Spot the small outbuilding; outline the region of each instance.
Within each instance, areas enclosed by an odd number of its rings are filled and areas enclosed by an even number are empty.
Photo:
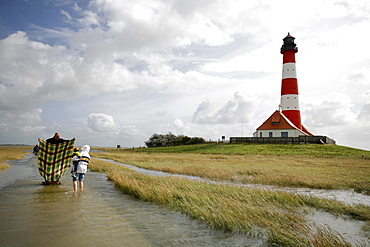
[[[280,111],[276,110],[263,124],[256,129],[256,132],[253,133],[253,137],[296,137],[304,135],[304,136],[308,136],[313,135],[303,126],[302,125],[302,130],[298,128],[283,114]]]

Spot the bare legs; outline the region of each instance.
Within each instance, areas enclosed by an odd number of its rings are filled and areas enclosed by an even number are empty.
[[[78,189],[78,186],[77,181],[74,181],[73,182],[73,190],[75,193]],[[79,183],[80,190],[82,191],[83,189],[83,181],[78,181]]]
[[[77,190],[77,181],[73,181],[73,191],[76,192]]]

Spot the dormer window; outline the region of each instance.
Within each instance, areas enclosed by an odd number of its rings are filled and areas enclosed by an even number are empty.
[[[280,116],[274,116],[271,120],[271,124],[274,125],[278,125],[280,122]]]

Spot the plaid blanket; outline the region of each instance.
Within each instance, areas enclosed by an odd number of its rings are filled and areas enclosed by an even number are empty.
[[[39,148],[40,146],[38,157],[38,168],[40,175],[44,178],[46,183],[60,182],[59,180],[67,171],[70,166],[73,149],[75,140],[69,140],[65,142],[57,144],[50,144],[45,141],[40,139]]]

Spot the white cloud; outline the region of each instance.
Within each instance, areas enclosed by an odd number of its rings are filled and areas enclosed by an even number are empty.
[[[41,124],[43,124],[41,116],[42,110],[41,108],[37,108],[30,111],[25,112],[21,111],[9,111],[6,115],[6,119],[3,120],[7,122],[10,124],[3,124],[3,130],[16,130],[14,131],[20,133],[24,132],[30,134],[40,133],[47,128]]]
[[[366,90],[362,96],[364,104],[362,108],[359,110],[358,115],[358,119],[364,123],[370,123],[370,90]]]
[[[237,123],[248,122],[252,119],[255,108],[255,99],[253,96],[244,94],[240,92],[236,92],[234,95],[234,99],[228,101],[225,105],[220,108],[214,103],[208,100],[203,101],[198,107],[194,113],[192,118],[192,122],[202,124],[233,124]]]
[[[38,108],[31,111],[21,113],[17,112],[9,112],[7,115],[8,118],[14,125],[19,126],[28,125],[26,126],[36,125],[42,123],[41,112],[42,114],[42,109]]]
[[[21,126],[21,130],[24,132],[32,134],[39,133],[41,133],[46,129],[45,126]]]
[[[65,48],[61,46],[56,46],[52,47],[39,42],[30,41],[24,32],[18,32],[5,39],[0,41],[0,50],[4,57],[0,62],[0,94],[1,109],[20,109],[28,110],[37,104],[52,99],[65,99],[71,98],[74,82],[76,81],[73,77],[74,72],[69,59],[73,59],[64,55]]]
[[[116,133],[120,130],[120,126],[114,120],[112,116],[100,113],[93,113],[89,114],[87,122],[88,128],[94,132],[111,132]]]
[[[67,12],[62,9],[61,8],[60,12],[63,16],[64,15],[67,20],[70,21],[72,20],[72,16]]]
[[[307,104],[303,112],[306,120],[306,124],[313,127],[336,126],[345,126],[352,123],[356,121],[357,117],[356,113],[352,111],[353,104],[351,98],[347,95],[343,93],[332,92],[325,97],[321,99],[317,99],[315,103],[314,102]]]
[[[269,43],[264,46],[251,51],[248,51],[242,54],[237,54],[229,59],[222,59],[218,61],[212,61],[205,64],[202,68],[204,72],[214,72],[221,73],[237,71],[244,71],[264,73],[264,74],[273,73],[277,71],[278,66],[281,62],[281,58],[279,55],[279,47],[274,47],[273,44],[275,43]]]
[[[174,123],[175,127],[180,128],[184,127],[184,124],[182,120],[178,118],[176,119],[175,119]]]
[[[0,123],[0,134],[5,133],[7,133],[10,129],[8,125],[4,123]]]

